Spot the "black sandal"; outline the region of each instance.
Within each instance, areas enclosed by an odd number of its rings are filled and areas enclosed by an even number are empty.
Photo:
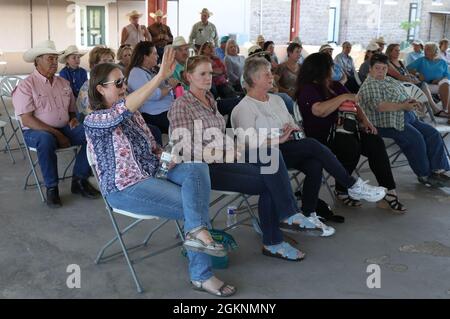
[[[377,203],[377,207],[385,209],[389,209],[393,212],[398,214],[402,214],[406,213],[406,209],[404,205],[399,202],[398,197],[398,196],[393,194],[387,193],[383,199]],[[389,198],[393,198],[391,200],[387,199]]]
[[[443,110],[440,110],[434,114],[435,117],[446,118],[448,117],[448,113],[447,112]],[[444,115],[441,114],[443,113]]]
[[[342,192],[336,191],[335,190],[335,195],[336,199],[337,199],[346,206],[351,207],[357,208],[362,206],[361,202],[358,200],[352,198],[347,194]]]

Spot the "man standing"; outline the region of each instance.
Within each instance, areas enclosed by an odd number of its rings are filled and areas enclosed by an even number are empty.
[[[156,21],[156,22],[149,26],[148,29],[151,35],[157,50],[159,58],[161,59],[164,52],[164,47],[169,44],[171,44],[173,40],[173,36],[169,27],[162,23],[162,19],[165,19],[166,17],[161,10],[158,10],[154,13],[149,13],[150,17]]]
[[[207,8],[203,8],[201,12],[200,11],[201,17],[201,21],[193,25],[189,39],[189,44],[194,44],[198,50],[202,44],[206,42],[213,42],[216,47],[218,47],[218,34],[215,25],[208,21],[209,17],[212,16],[212,12],[210,12]]]
[[[48,40],[38,44],[33,48],[25,52],[23,57],[26,63],[34,63],[36,69],[14,89],[12,96],[16,116],[20,117],[23,126],[25,142],[30,147],[36,148],[39,164],[47,191],[47,205],[52,208],[62,206],[59,195],[58,182],[57,157],[55,151],[59,148],[64,148],[74,145],[81,145],[74,165],[71,191],[76,194],[80,194],[84,197],[95,198],[100,194],[86,181],[90,174],[90,169],[86,154],[86,140],[83,126],[78,123],[75,114],[75,100],[69,82],[61,77],[55,75],[58,65],[58,57],[60,52],[56,51],[53,41]]]
[[[139,25],[139,18],[142,17],[142,14],[135,10],[133,10],[126,15],[129,17],[130,24],[126,26],[122,29],[121,40],[121,45],[128,44],[133,47],[138,43],[142,41],[152,41],[152,37],[147,29],[144,25]]]

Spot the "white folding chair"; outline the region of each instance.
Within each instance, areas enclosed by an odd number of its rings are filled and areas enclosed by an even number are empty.
[[[4,153],[8,152],[12,162],[15,163],[15,161],[11,151],[11,148],[8,140],[6,136],[5,129],[7,123],[3,121],[0,121],[0,139],[4,138],[5,144]]]
[[[23,143],[26,156],[28,160],[30,165],[30,169],[25,179],[24,188],[25,191],[28,187],[32,187],[36,186],[40,195],[42,202],[45,202],[46,200],[42,190],[42,183],[39,178],[37,172],[36,167],[39,163],[38,160],[38,156],[34,161],[31,152],[37,153],[37,148],[27,146],[25,140],[20,120],[18,118],[14,118],[17,123],[18,129],[17,133],[19,133]],[[67,148],[59,148],[55,151],[57,155],[62,153],[69,152],[73,152],[73,156],[67,165],[64,171],[63,176],[58,179],[62,180],[73,177],[71,175],[67,175],[67,173],[72,164],[74,163],[79,150],[79,146],[71,146]],[[35,181],[33,184],[28,182],[32,174]]]
[[[130,252],[138,250],[140,248],[146,248],[153,234],[169,222],[171,220],[166,218],[150,231],[142,243],[126,246],[123,236],[140,223],[146,220],[158,220],[161,218],[156,216],[136,213],[130,211],[122,210],[111,207],[102,192],[102,197],[104,201],[106,210],[110,218],[116,235],[113,239],[112,239],[101,248],[95,260],[95,264],[99,264],[116,257],[123,255],[130,271],[138,293],[142,293],[143,289],[134,267],[135,264],[143,260],[154,256],[182,245],[185,239],[183,229],[180,225],[178,220],[174,220],[176,227],[178,237],[182,239],[171,245],[150,253],[131,259],[130,256]],[[119,228],[115,215],[117,214],[129,217],[136,220],[126,227],[122,229]],[[88,148],[87,150],[87,157],[96,181],[100,185],[93,158]],[[121,250],[106,256],[104,256],[105,250],[117,241],[119,241]]]
[[[8,122],[11,128],[11,134],[8,136],[4,135],[7,141],[6,143],[9,148],[10,157],[12,158],[13,163],[15,163],[15,160],[11,152],[19,148],[22,152],[23,157],[25,160],[25,154],[23,148],[24,145],[20,142],[17,131],[20,130],[18,126],[14,124],[14,117],[8,109],[7,104],[7,100],[12,98],[12,92],[22,79],[18,77],[14,76],[8,76],[3,78],[0,82],[0,99],[1,101],[8,120]],[[17,141],[18,148],[11,148],[11,142],[13,138]]]

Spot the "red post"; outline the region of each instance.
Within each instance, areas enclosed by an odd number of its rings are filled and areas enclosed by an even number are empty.
[[[291,10],[290,29],[290,33],[289,40],[292,41],[294,37],[298,36],[299,34],[300,14],[300,0],[291,0]]]

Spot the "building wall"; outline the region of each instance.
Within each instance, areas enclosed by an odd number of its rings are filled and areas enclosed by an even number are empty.
[[[327,42],[328,38],[328,28],[329,18],[328,14],[329,6],[329,1],[317,0],[302,0],[300,7],[300,15],[299,36],[303,43],[314,45],[320,45]]]
[[[286,44],[289,40],[290,17],[291,5],[290,1],[282,0],[252,0],[250,6],[250,41],[254,42],[259,34],[262,34],[266,40],[271,40],[278,44]],[[262,3],[262,16],[261,13],[261,1]],[[261,17],[262,19],[262,31],[261,28]]]
[[[444,0],[440,6],[432,5],[432,0],[422,0],[422,6],[420,32],[420,38],[425,41],[438,41],[444,36],[443,31],[444,33],[444,17],[441,15],[433,15],[431,30],[431,37],[429,37],[430,23],[430,11],[450,11],[450,0]],[[448,39],[450,36],[450,15],[447,19],[447,31],[445,35]]]

